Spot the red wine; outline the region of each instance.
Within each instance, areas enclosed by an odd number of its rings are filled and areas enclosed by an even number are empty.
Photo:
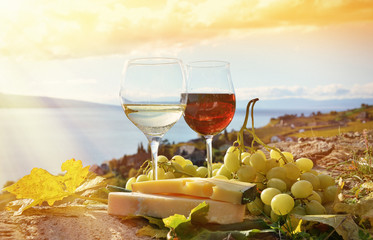
[[[217,93],[219,94],[211,93],[189,93],[188,98],[187,105],[185,111],[184,118],[188,125],[195,131],[200,134],[205,135],[214,135],[220,132],[226,128],[233,118],[235,111],[235,94]]]

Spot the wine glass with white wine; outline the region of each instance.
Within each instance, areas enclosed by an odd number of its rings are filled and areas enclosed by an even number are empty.
[[[144,133],[150,143],[151,151],[153,180],[158,179],[157,162],[158,148],[161,140],[164,135],[182,116],[185,109],[187,99],[185,77],[181,60],[174,58],[168,58],[158,57],[156,58],[139,58],[130,60],[126,62],[124,70],[124,76],[121,82],[120,95],[122,106],[127,117],[134,125]]]

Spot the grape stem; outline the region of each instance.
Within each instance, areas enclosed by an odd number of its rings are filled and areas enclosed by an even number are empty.
[[[254,106],[257,101],[259,101],[259,98],[254,98],[256,99],[251,99],[248,103],[246,108],[246,112],[244,122],[240,130],[237,135],[237,141],[234,143],[237,143],[239,147],[241,153],[245,151],[246,147],[251,153],[255,152],[254,143],[256,142],[261,145],[267,150],[273,150],[279,153],[284,162],[286,163],[288,162],[286,158],[282,152],[278,149],[274,147],[269,146],[262,141],[261,140],[255,133],[254,122]],[[244,132],[245,130],[251,134],[253,138],[251,145],[251,147],[247,147],[244,144]],[[247,123],[249,118],[249,114],[251,115],[251,119],[252,125],[251,130],[247,128]]]
[[[147,171],[148,173],[150,166],[151,168],[150,164],[150,160],[146,160],[141,166],[135,177],[137,177],[141,174],[144,173],[142,174],[147,174]]]

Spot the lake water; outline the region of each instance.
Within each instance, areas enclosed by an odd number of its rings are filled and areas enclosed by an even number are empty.
[[[54,174],[61,172],[60,167],[65,160],[73,158],[82,160],[84,166],[96,163],[99,164],[113,158],[119,158],[125,154],[135,154],[140,141],[147,148],[147,141],[144,135],[128,120],[120,107],[104,107],[102,108],[47,108],[25,109],[0,109],[0,187],[4,184],[6,180],[15,180],[29,173],[33,167],[43,168]],[[186,142],[191,139],[198,138],[197,134],[188,127],[182,118],[164,137],[171,143]],[[312,111],[282,110],[265,110],[257,109],[255,113],[255,127],[260,127],[266,125],[272,117],[276,117],[286,114],[302,113],[309,115]],[[238,109],[233,120],[227,130],[239,130],[244,121],[245,111]]]

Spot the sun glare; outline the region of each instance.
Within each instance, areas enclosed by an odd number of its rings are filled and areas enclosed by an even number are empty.
[[[272,0],[250,1],[216,1],[212,0],[198,1],[183,1],[166,0],[152,1],[138,0],[122,1],[114,0],[102,2],[97,2],[85,0],[79,1],[48,1],[38,0],[34,1],[20,0],[8,1],[0,0],[0,55],[11,56],[17,56],[21,55],[47,59],[61,58],[84,57],[99,54],[114,54],[118,52],[129,52],[136,48],[152,43],[161,43],[168,45],[183,43],[193,44],[206,39],[222,36],[226,36],[236,31],[245,32],[264,28],[273,29],[292,27],[304,27],[304,28],[373,20],[373,2],[345,0],[323,1],[302,1],[294,0],[278,1]]]

